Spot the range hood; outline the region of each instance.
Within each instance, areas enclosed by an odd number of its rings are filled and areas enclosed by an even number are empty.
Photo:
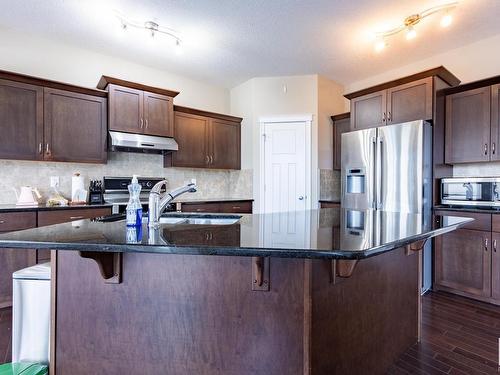
[[[162,153],[165,151],[178,151],[178,144],[173,138],[138,134],[134,134],[114,131],[109,131],[110,139],[110,147],[112,151],[125,151],[134,152],[157,153]]]

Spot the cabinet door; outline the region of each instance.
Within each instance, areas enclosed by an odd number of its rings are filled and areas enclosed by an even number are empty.
[[[472,295],[489,297],[491,293],[491,232],[462,229],[437,237],[435,243],[436,247],[435,278],[435,283],[439,285]]]
[[[333,170],[341,170],[341,135],[346,132],[350,131],[350,118],[345,118],[347,119],[338,120],[334,122],[333,127],[333,145],[334,149],[333,156]]]
[[[492,250],[493,248],[492,257],[492,297],[500,301],[500,233],[492,233]]]
[[[182,212],[198,212],[215,213],[219,213],[221,212],[221,208],[219,202],[210,202],[206,203],[182,203],[181,208]]]
[[[110,112],[109,117],[109,130],[128,132],[131,133],[142,133],[144,126],[143,108],[144,102],[143,95],[143,91],[111,84],[108,87]]]
[[[491,86],[491,137],[491,160],[500,160],[499,150],[498,149],[500,146],[500,84]]]
[[[445,145],[445,162],[449,164],[460,163],[490,161],[490,87],[486,87],[467,91],[449,95],[446,98],[446,122]]]
[[[0,122],[1,126],[0,149],[0,158],[5,159],[14,159],[35,160],[42,159],[41,149],[43,140],[43,88],[36,86],[3,80],[0,80]]]
[[[177,142],[179,147],[178,151],[173,152],[172,161],[173,166],[181,167],[208,168],[209,158],[208,142],[209,128],[209,119],[205,117],[201,116],[177,112],[174,116],[174,137]]]
[[[351,130],[357,130],[371,128],[386,125],[386,98],[387,92],[385,90],[377,92],[358,97],[351,100]]]
[[[144,134],[171,137],[173,136],[173,117],[173,102],[171,97],[153,93],[144,92]]]
[[[240,150],[241,142],[240,130],[241,128],[240,123],[221,120],[216,119],[212,119],[210,126],[210,167],[220,169],[241,169],[241,154]]]
[[[432,106],[433,100],[433,92],[432,77],[429,77],[392,88],[387,90],[387,124],[395,124],[418,120],[428,120],[433,118]]]
[[[106,98],[97,97],[60,90],[44,88],[44,129],[45,139],[44,160],[63,161],[105,163],[107,159],[106,144],[107,121]]]

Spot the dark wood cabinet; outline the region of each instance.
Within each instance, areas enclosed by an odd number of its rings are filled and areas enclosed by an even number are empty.
[[[57,224],[67,222],[78,220],[88,219],[102,216],[111,215],[111,208],[80,208],[76,209],[61,209],[49,211],[38,211],[38,227]]]
[[[341,170],[341,137],[343,133],[350,131],[350,113],[346,113],[332,116],[331,117],[333,124],[333,170]]]
[[[106,145],[107,129],[107,112],[106,99],[98,97],[48,88],[44,88],[44,160],[102,163],[106,163],[107,157]]]
[[[491,120],[490,116],[491,98],[491,89],[490,86],[456,93],[446,96],[446,115],[445,162],[451,164],[457,163],[478,162],[489,161],[493,146],[491,145],[490,138]]]
[[[173,137],[173,98],[179,93],[174,91],[141,84],[107,76],[102,76],[97,86],[99,89],[107,89],[109,94],[109,130],[156,136]]]
[[[172,154],[173,166],[182,167],[207,168],[209,165],[209,146],[207,141],[209,136],[209,119],[205,117],[191,114],[176,112],[174,116],[174,137],[178,144],[179,150]]]
[[[388,82],[382,83],[375,86],[344,95],[351,102],[351,130],[363,129],[418,120],[435,120],[435,114],[437,91],[444,88],[457,86],[461,81],[445,68],[441,66]]]
[[[492,236],[492,288],[491,292],[492,298],[500,302],[500,233],[493,233]]]
[[[210,157],[210,167],[218,169],[240,169],[241,165],[241,152],[240,148],[241,144],[241,135],[240,133],[241,127],[240,123],[215,119],[210,120],[210,135],[209,140],[211,153]]]
[[[491,86],[491,153],[490,158],[492,161],[496,161],[500,160],[499,150],[498,149],[500,146],[500,83],[495,85]]]
[[[181,203],[181,212],[195,212],[218,213],[252,213],[252,201],[223,201],[219,202],[211,202],[189,203]]]
[[[424,120],[429,120],[433,118],[433,77],[428,77],[423,79],[397,86],[387,90],[387,111],[386,124],[392,124],[401,123],[423,119]]]
[[[386,124],[386,106],[387,94],[385,90],[373,93],[372,93],[351,99],[351,130],[358,130],[382,126]]]
[[[43,88],[38,86],[5,80],[0,80],[0,120],[2,136],[0,138],[0,158],[5,159],[13,159],[36,160],[42,159],[43,127]]]
[[[435,284],[474,296],[491,297],[491,232],[464,229],[460,229],[450,233],[436,238],[435,243],[436,260],[435,269]]]
[[[12,274],[16,271],[30,266],[36,264],[36,254],[35,250],[21,249],[2,249],[0,252],[0,308],[6,307],[12,305]],[[0,233],[5,232],[32,228],[36,228],[36,212],[12,212],[10,213],[0,213]]]
[[[241,169],[241,118],[176,106],[174,113],[174,137],[179,146],[179,150],[165,156],[165,166],[220,169]]]

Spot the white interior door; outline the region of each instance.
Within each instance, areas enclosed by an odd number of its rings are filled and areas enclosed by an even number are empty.
[[[287,212],[301,210],[308,208],[307,199],[307,191],[306,144],[307,140],[306,131],[306,122],[282,122],[278,123],[265,123],[264,129],[264,212]]]

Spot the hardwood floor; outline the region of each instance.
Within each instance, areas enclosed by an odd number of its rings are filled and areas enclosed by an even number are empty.
[[[415,345],[402,355],[388,373],[393,374],[498,374],[498,356],[500,332],[500,307],[441,292],[427,294],[422,300],[423,312],[422,341]]]
[[[452,375],[467,374],[475,375],[498,374],[498,350],[500,334],[500,307],[482,303],[445,293],[430,293],[423,297],[423,315],[422,342],[413,346],[397,360],[387,374],[448,374]],[[10,308],[0,310],[0,363],[11,361],[11,329],[12,313]]]
[[[0,310],[0,363],[11,362],[11,340],[12,312],[12,308],[5,308]]]

